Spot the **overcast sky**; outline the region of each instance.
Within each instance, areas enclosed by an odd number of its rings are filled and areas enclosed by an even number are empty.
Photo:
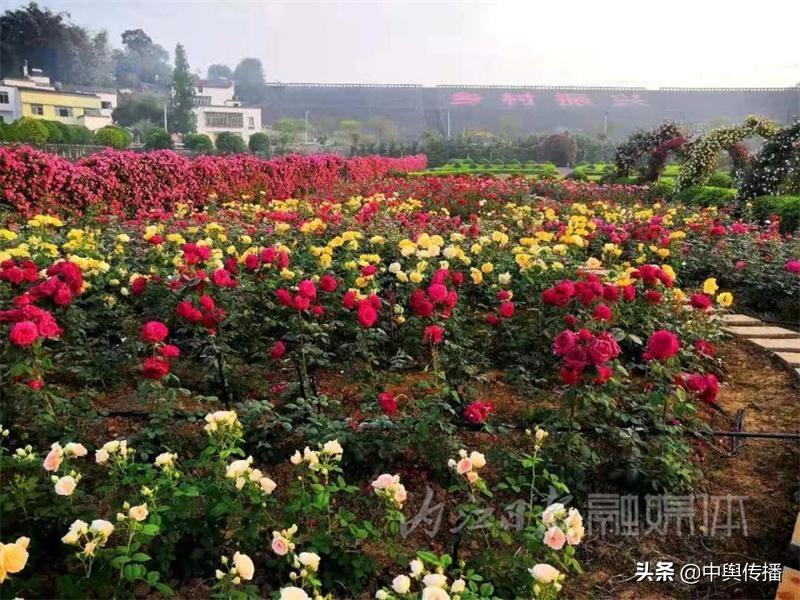
[[[210,63],[224,63],[233,67],[241,57],[253,56],[263,60],[267,81],[453,84],[705,86],[788,86],[800,83],[800,0],[674,0],[664,1],[590,0],[385,1],[163,0],[38,0],[41,6],[71,13],[73,21],[95,30],[107,29],[114,46],[120,46],[120,34],[126,29],[141,28],[172,53],[177,42],[184,43],[193,69],[204,71]],[[2,8],[17,7],[22,1],[0,0]]]

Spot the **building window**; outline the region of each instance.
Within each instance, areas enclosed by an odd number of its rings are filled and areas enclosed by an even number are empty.
[[[101,101],[101,108],[104,109],[110,109],[112,108],[112,104],[111,101]]]
[[[64,107],[60,106],[58,107],[57,108],[57,113],[59,117],[71,117],[72,115],[72,109],[69,107]]]
[[[255,122],[254,117],[248,117],[248,129],[255,129]]]
[[[44,110],[43,105],[39,104],[31,104],[31,112],[33,115],[42,116],[44,115]]]
[[[203,96],[195,95],[193,98],[193,102],[195,106],[207,106],[211,105],[211,96]]]
[[[206,127],[212,128],[231,129],[243,129],[243,117],[242,113],[219,112],[205,112],[205,121]]]
[[[3,104],[9,104],[9,96],[8,92],[0,91],[0,103]]]

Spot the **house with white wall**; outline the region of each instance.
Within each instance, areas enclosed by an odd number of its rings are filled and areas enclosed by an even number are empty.
[[[20,96],[16,87],[8,85],[0,85],[0,123],[10,123],[18,119],[21,115]]]
[[[194,108],[197,124],[197,133],[206,134],[214,140],[219,133],[226,131],[239,135],[247,142],[253,133],[260,132],[262,128],[260,107],[246,107],[234,98],[234,83],[226,80],[207,80],[199,79],[195,82],[194,95]]]

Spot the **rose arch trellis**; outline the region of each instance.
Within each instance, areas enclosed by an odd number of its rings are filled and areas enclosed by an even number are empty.
[[[784,191],[788,193],[800,192],[800,120],[793,124],[778,130],[762,147],[750,163],[744,174],[739,190],[738,197],[741,201],[767,195],[772,195]]]
[[[627,141],[619,145],[616,151],[615,158],[616,174],[620,177],[627,177],[636,166],[641,164],[645,156],[648,156],[647,167],[643,174],[643,179],[647,181],[655,181],[662,172],[667,159],[670,152],[678,151],[686,144],[686,139],[681,133],[678,125],[672,122],[664,122],[652,131],[640,131],[631,135]]]
[[[769,139],[778,129],[772,121],[758,116],[749,116],[742,124],[734,126],[717,128],[712,130],[704,136],[692,142],[687,151],[685,160],[681,167],[676,183],[678,189],[684,189],[689,187],[703,185],[713,173],[719,153],[724,150],[728,151],[732,158],[735,171],[743,168],[749,161],[749,154],[741,142],[749,137],[760,136]]]

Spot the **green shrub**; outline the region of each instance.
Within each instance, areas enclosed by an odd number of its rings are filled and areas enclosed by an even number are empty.
[[[579,181],[588,181],[588,176],[581,170],[575,170],[567,175],[567,179]]]
[[[665,180],[660,180],[650,184],[648,192],[648,199],[655,199],[662,198],[667,200],[671,199],[675,192],[675,185],[674,180],[670,179]]]
[[[216,147],[220,153],[243,153],[247,152],[247,148],[242,137],[231,132],[221,132],[216,139]]]
[[[723,172],[717,172],[710,177],[705,185],[712,187],[727,188],[731,188],[733,185],[733,180],[731,176],[727,173]]]
[[[113,125],[109,125],[102,128],[95,132],[95,138],[99,144],[116,149],[123,149],[130,145],[132,138],[130,134],[124,129]]]
[[[214,145],[212,140],[208,135],[202,134],[187,134],[183,136],[183,142],[186,149],[202,154],[211,154],[214,150]]]
[[[256,154],[268,154],[270,150],[270,142],[269,137],[264,133],[258,132],[251,135],[248,142],[249,151]]]
[[[63,144],[67,141],[59,122],[55,121],[46,120],[42,121],[48,130],[48,135],[47,142],[54,144]]]
[[[169,133],[162,128],[154,127],[147,132],[145,142],[145,149],[149,150],[164,149],[169,149],[173,148],[173,142]]]
[[[760,220],[768,220],[772,215],[777,214],[780,218],[780,231],[783,233],[791,233],[800,229],[800,196],[766,196],[757,198],[753,202],[753,212],[755,217]]]
[[[23,117],[10,125],[8,129],[7,134],[9,141],[23,143],[28,143],[40,145],[46,143],[49,137],[49,129],[43,120],[37,119],[30,117]]]
[[[694,205],[702,207],[715,206],[725,206],[732,202],[736,196],[736,190],[728,188],[723,188],[707,186],[697,186],[680,190],[673,198],[682,203]]]
[[[65,138],[66,142],[70,144],[83,145],[95,144],[95,137],[93,132],[83,125],[66,125],[65,128],[66,133]]]

